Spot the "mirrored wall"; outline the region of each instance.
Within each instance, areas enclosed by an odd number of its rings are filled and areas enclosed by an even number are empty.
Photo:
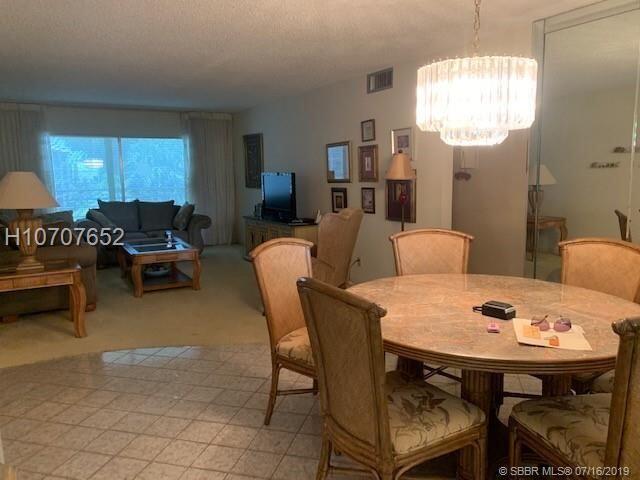
[[[559,240],[587,237],[604,237],[640,241],[640,0],[630,1],[609,0],[536,22],[534,26],[534,42],[539,64],[538,103],[537,118],[532,130],[530,147],[529,208],[527,223],[526,275],[540,279],[559,281],[561,264],[558,248]]]

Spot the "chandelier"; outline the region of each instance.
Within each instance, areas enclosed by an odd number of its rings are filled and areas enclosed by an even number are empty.
[[[474,53],[472,57],[451,59],[435,62],[417,69],[417,93],[416,122],[421,131],[439,131],[441,139],[447,144],[457,146],[483,146],[500,144],[507,138],[509,131],[531,127],[535,117],[537,63],[534,59],[510,56],[479,56],[480,0],[475,0],[474,37],[473,45]]]

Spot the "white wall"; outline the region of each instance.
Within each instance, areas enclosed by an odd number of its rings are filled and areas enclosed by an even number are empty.
[[[545,163],[558,183],[544,187],[544,200],[541,210],[543,215],[566,216],[569,238],[592,236],[619,238],[619,228],[614,208],[626,212],[628,202],[630,171],[630,154],[612,154],[613,147],[619,146],[630,147],[633,125],[634,89],[630,87],[567,95],[549,99],[543,109],[541,163]],[[596,169],[588,168],[592,162],[620,162],[620,168]],[[544,248],[558,238],[546,233],[542,239]],[[637,198],[632,204],[633,217],[637,211],[638,203]]]
[[[251,214],[255,203],[260,202],[260,190],[245,188],[242,134],[263,133],[265,171],[296,171],[298,216],[313,217],[317,208],[326,213],[331,210],[331,186],[348,188],[348,206],[361,207],[360,187],[376,187],[376,215],[365,215],[353,257],[361,257],[362,266],[353,268],[352,279],[358,281],[393,274],[393,261],[389,235],[400,230],[400,223],[385,221],[384,174],[391,158],[391,129],[414,126],[414,140],[416,146],[414,164],[417,171],[417,223],[407,227],[451,227],[452,173],[452,149],[440,141],[437,134],[421,132],[415,125],[415,108],[416,64],[394,66],[394,88],[366,95],[365,76],[323,88],[298,96],[285,98],[271,104],[260,106],[234,116],[234,151],[236,168],[238,217],[238,240],[244,241],[242,215]],[[379,147],[379,183],[358,183],[357,148],[360,143],[360,122],[371,118],[376,119],[376,142]],[[352,141],[352,184],[330,184],[326,182],[325,144],[346,140]]]

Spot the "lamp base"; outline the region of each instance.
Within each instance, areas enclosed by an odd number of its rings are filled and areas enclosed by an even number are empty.
[[[44,270],[44,264],[36,259],[37,244],[36,237],[37,233],[42,227],[42,219],[33,217],[33,209],[26,209],[22,210],[17,210],[18,217],[9,223],[10,232],[18,238],[16,239],[21,255],[20,260],[16,267],[16,271],[20,273],[31,272],[35,272]]]

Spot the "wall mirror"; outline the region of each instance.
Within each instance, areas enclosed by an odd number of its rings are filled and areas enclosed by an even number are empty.
[[[526,275],[544,280],[559,281],[561,265],[557,242],[566,239],[594,237],[640,240],[640,189],[640,128],[638,124],[640,104],[640,1],[607,0],[590,6],[538,21],[534,25],[534,47],[539,65],[537,119],[532,129],[529,156],[529,201],[525,266]]]
[[[350,142],[346,141],[345,142],[341,142],[326,144],[327,181],[331,183],[351,182]]]

